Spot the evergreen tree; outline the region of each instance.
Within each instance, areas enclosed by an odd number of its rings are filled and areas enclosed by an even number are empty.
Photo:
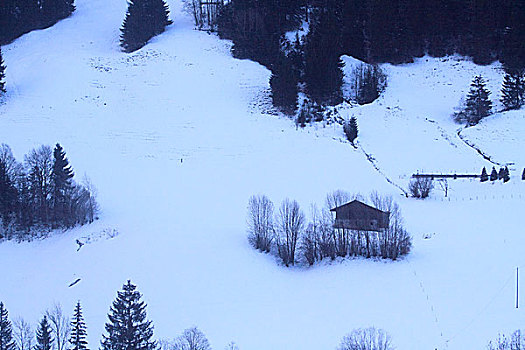
[[[7,164],[0,158],[0,217],[2,220],[4,228],[6,228],[11,220],[11,215],[15,210],[15,205],[18,195],[17,190],[9,176],[7,168]],[[0,238],[2,238],[2,234],[0,232]]]
[[[490,92],[486,88],[484,79],[480,76],[476,76],[471,84],[471,88],[469,93],[467,96],[465,113],[466,113],[469,126],[470,125],[475,125],[483,118],[490,115],[492,107],[492,103],[489,98]]]
[[[71,346],[70,346],[69,350],[88,350],[86,336],[87,338],[86,326],[83,318],[81,306],[80,301],[77,303],[71,323],[71,333],[69,342]]]
[[[52,198],[53,214],[54,224],[60,226],[60,224],[67,224],[67,222],[71,220],[68,208],[70,207],[69,203],[71,198],[72,180],[74,173],[63,149],[60,144],[57,143],[53,152],[53,168],[51,176]]]
[[[349,122],[344,125],[344,132],[348,140],[354,145],[354,140],[357,138],[358,134],[358,130],[357,121],[355,117],[356,116],[352,116],[349,121]]]
[[[312,20],[311,29],[307,36],[305,48],[305,73],[304,77],[307,92],[310,98],[319,104],[335,105],[342,102],[342,93],[343,73],[342,69],[344,65],[340,59],[341,53],[340,45],[341,29],[341,15],[339,7],[336,2],[327,9],[320,10],[315,19]]]
[[[53,350],[53,344],[54,340],[52,337],[52,331],[46,316],[44,316],[39,325],[36,332],[36,339],[37,343],[34,349],[37,350]]]
[[[480,177],[480,181],[483,182],[488,181],[489,178],[485,167],[483,167],[482,172]]]
[[[1,48],[0,46],[0,96],[2,96],[2,94],[6,92],[5,85],[5,66],[2,55]]]
[[[504,179],[505,175],[505,168],[501,167],[500,168],[500,169],[498,173],[498,180],[500,180]]]
[[[502,94],[501,101],[506,111],[507,110],[513,110],[520,109],[524,105],[525,101],[525,71],[520,69],[506,70],[506,71],[502,87],[501,94]]]
[[[107,336],[103,335],[102,346],[101,350],[157,350],[157,343],[151,339],[153,335],[153,329],[152,322],[146,320],[146,304],[141,300],[141,295],[129,279],[127,283],[123,287],[123,291],[117,292],[117,297],[112,306],[108,315],[109,321],[105,326]]]
[[[132,52],[137,50],[144,46],[151,38],[163,32],[167,26],[173,22],[169,19],[169,10],[167,5],[164,0],[129,0],[127,13],[121,29],[120,44],[125,52]]]
[[[11,323],[8,318],[8,312],[5,308],[3,303],[0,301],[0,350],[15,350],[15,344],[12,338],[12,327]]]
[[[297,108],[298,86],[298,73],[293,67],[289,58],[282,54],[282,57],[273,65],[272,72],[270,79],[270,85],[272,92],[272,101],[274,106],[280,108],[285,114],[293,115]]]
[[[504,169],[503,180],[504,183],[508,182],[510,179],[510,173],[508,168],[507,165]]]
[[[490,181],[494,181],[498,180],[498,173],[495,168],[496,167],[493,167],[491,173],[490,177]]]

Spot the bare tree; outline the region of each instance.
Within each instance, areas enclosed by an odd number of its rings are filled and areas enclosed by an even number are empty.
[[[98,192],[96,188],[88,176],[85,173],[83,180],[83,185],[87,193],[88,197],[86,203],[87,214],[88,220],[91,223],[96,219],[100,209],[96,199]]]
[[[196,327],[191,327],[193,328],[186,329],[181,336],[178,337],[174,345],[174,350],[212,350],[208,340],[202,331],[201,331]]]
[[[18,317],[13,320],[13,337],[15,341],[18,350],[32,350],[34,341],[34,332],[32,329],[31,325],[22,318]]]
[[[337,350],[393,350],[394,348],[391,341],[391,337],[383,330],[371,327],[369,328],[354,330],[349,334],[344,337]]]
[[[60,304],[55,303],[52,308],[47,310],[45,314],[46,314],[48,320],[54,333],[56,342],[56,350],[67,350],[67,344],[70,334],[71,329],[69,317],[65,316],[63,312]]]
[[[295,253],[298,241],[302,233],[304,226],[305,218],[304,214],[300,208],[298,202],[285,199],[281,204],[277,218],[277,225],[276,240],[279,256],[286,266],[293,265],[295,264]]]
[[[439,183],[440,188],[443,192],[445,197],[447,197],[448,196],[449,186],[448,180],[445,178],[438,180],[438,185]]]
[[[509,337],[500,334],[496,340],[488,343],[487,350],[520,350],[525,349],[525,338],[522,334],[520,330],[517,330]]]
[[[408,232],[404,228],[404,222],[399,205],[393,200],[392,196],[381,196],[378,192],[373,192],[370,196],[372,203],[376,208],[389,213],[389,227],[385,230],[379,232],[378,238],[378,242],[380,253],[383,258],[389,258],[395,260],[401,255],[405,255],[409,253],[412,245],[412,239]]]
[[[50,209],[51,179],[53,168],[52,151],[49,146],[44,145],[36,149],[31,150],[25,157],[25,163],[29,177],[29,182],[31,198],[38,211],[38,216],[42,222],[46,223],[49,221]]]
[[[248,205],[248,214],[247,218],[248,230],[248,240],[254,248],[266,252],[270,252],[273,238],[273,218],[274,206],[271,200],[267,197],[263,195],[250,197]]]

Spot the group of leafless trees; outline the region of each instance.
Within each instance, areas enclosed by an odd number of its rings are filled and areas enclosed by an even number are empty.
[[[525,349],[525,337],[520,330],[517,330],[509,336],[504,335],[499,335],[497,339],[488,343],[487,350],[518,350]]]
[[[60,304],[56,304],[44,313],[44,316],[48,325],[53,338],[54,349],[59,350],[68,350],[71,337],[71,323],[69,318],[63,312]],[[35,339],[35,335],[39,329],[34,329],[32,325],[22,317],[16,317],[12,323],[12,337],[14,341],[15,348],[18,350],[38,350],[38,339]]]
[[[364,197],[339,190],[327,195],[324,207],[320,210],[315,204],[311,205],[309,222],[296,200],[285,199],[276,211],[272,201],[264,195],[253,196],[249,199],[247,220],[248,228],[248,240],[254,248],[263,252],[275,252],[285,266],[298,264],[305,265],[312,265],[316,262],[328,258],[345,257],[352,256],[377,257],[394,260],[410,252],[411,244],[411,237],[404,228],[403,221],[399,207],[390,196],[382,196],[374,192],[370,196],[370,203],[378,209],[390,213],[389,227],[379,231],[364,231],[334,228],[334,217],[329,210],[355,199],[365,201]]]
[[[96,190],[86,176],[82,184],[75,182],[73,170],[62,147],[58,143],[54,149],[46,145],[33,149],[25,156],[23,162],[18,162],[13,155],[10,146],[1,143],[0,148],[0,239],[31,239],[36,236],[51,229],[68,228],[92,222],[97,218],[98,206],[96,200]]]

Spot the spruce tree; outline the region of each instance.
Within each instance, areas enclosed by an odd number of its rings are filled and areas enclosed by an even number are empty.
[[[476,125],[483,118],[490,115],[492,107],[492,103],[489,98],[490,92],[486,88],[484,79],[480,76],[476,76],[471,84],[471,88],[467,96],[465,113],[466,113],[469,126],[470,125]]]
[[[0,96],[1,96],[6,92],[5,85],[5,67],[6,69],[3,59],[1,50],[1,46],[0,48]]]
[[[483,167],[482,172],[480,177],[480,181],[483,182],[488,181],[489,178],[485,167]]]
[[[12,338],[12,326],[10,321],[8,318],[8,312],[5,308],[3,303],[0,301],[0,350],[15,350],[15,344]]]
[[[355,117],[356,116],[352,116],[349,121],[349,122],[344,125],[343,129],[346,136],[349,141],[354,145],[354,140],[357,138],[358,134],[358,130],[357,121]]]
[[[86,339],[87,335],[86,326],[83,318],[81,305],[79,300],[75,308],[73,317],[71,323],[71,333],[69,342],[70,344],[69,350],[88,350],[87,344],[88,344]]]
[[[39,325],[36,332],[36,339],[37,343],[34,349],[37,350],[53,350],[53,344],[54,340],[52,337],[52,331],[46,316],[44,316]]]
[[[506,71],[502,87],[501,94],[501,102],[506,110],[513,110],[520,109],[524,105],[525,101],[525,70],[516,69],[510,70],[506,69]]]
[[[493,167],[491,173],[490,177],[490,181],[494,181],[498,180],[498,173],[495,168],[496,167]]]
[[[504,179],[505,173],[505,168],[501,167],[500,168],[500,169],[498,173],[498,180],[500,180]]]
[[[286,114],[293,115],[297,109],[298,85],[298,73],[293,67],[290,59],[283,54],[272,67],[272,74],[269,81],[272,92],[272,104]]]
[[[168,25],[173,22],[169,19],[169,10],[167,5],[164,0],[129,0],[127,13],[121,28],[120,44],[125,52],[132,52],[137,50],[144,46],[151,38],[163,32]]]
[[[64,151],[60,144],[57,143],[53,152],[53,168],[51,176],[52,197],[53,213],[53,217],[55,225],[66,224],[70,219],[70,214],[68,209],[71,195],[72,183],[72,179],[74,175],[73,171]]]
[[[7,164],[0,158],[0,217],[2,220],[5,229],[10,221],[10,215],[14,212],[16,200],[18,195],[16,187],[13,184],[9,176],[7,169]],[[0,229],[0,238],[2,238],[2,234]]]
[[[320,10],[315,19],[312,20],[311,28],[306,38],[305,53],[305,65],[304,80],[306,84],[306,90],[310,98],[317,103],[321,105],[335,105],[341,103],[343,99],[342,93],[343,73],[342,69],[344,65],[340,58],[341,55],[340,44],[336,38],[341,37],[341,15],[339,5],[335,2],[328,7],[330,8]]]
[[[144,301],[141,301],[141,295],[129,279],[124,286],[122,291],[117,292],[117,297],[111,307],[108,316],[109,322],[104,326],[107,333],[103,337],[101,350],[157,350],[157,343],[152,340],[153,332],[152,322],[146,320],[146,305]]]
[[[510,173],[508,168],[507,165],[504,169],[503,180],[504,183],[508,182],[510,179]]]

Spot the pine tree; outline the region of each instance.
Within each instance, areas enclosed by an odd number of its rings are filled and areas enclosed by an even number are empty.
[[[6,69],[3,59],[1,50],[1,46],[0,49],[0,96],[6,92],[5,85],[5,67]]]
[[[77,303],[71,323],[71,333],[69,342],[71,346],[70,346],[69,350],[88,350],[86,336],[87,338],[86,326],[83,318],[81,306],[80,301]]]
[[[285,113],[289,115],[293,115],[297,109],[298,85],[298,73],[292,65],[290,59],[283,55],[272,68],[272,74],[270,78],[270,85],[272,92],[272,101],[274,106],[280,109]]]
[[[490,181],[494,181],[498,180],[498,173],[495,168],[496,167],[493,167],[491,173],[490,177]]]
[[[53,350],[53,344],[54,340],[52,337],[52,331],[45,315],[39,325],[36,332],[36,339],[37,343],[34,349],[37,350]]]
[[[357,121],[355,117],[356,116],[352,116],[349,121],[349,122],[344,125],[343,129],[346,136],[349,141],[354,145],[354,140],[357,138],[358,134],[358,130]]]
[[[485,167],[483,167],[482,172],[480,177],[480,181],[483,182],[488,181],[489,178]]]
[[[501,167],[500,168],[500,169],[498,173],[498,180],[500,180],[504,179],[505,173],[505,168]]]
[[[15,344],[12,338],[12,327],[11,323],[8,318],[8,312],[5,308],[3,303],[0,301],[0,350],[15,350]]]
[[[141,294],[137,291],[135,286],[129,281],[123,287],[123,291],[117,292],[117,297],[112,306],[108,315],[109,321],[105,326],[106,332],[109,334],[103,336],[102,346],[101,350],[157,350],[157,343],[151,339],[153,335],[153,329],[152,322],[146,320],[146,304],[141,300]]]
[[[506,110],[513,110],[520,109],[524,105],[525,101],[525,71],[517,69],[512,70],[506,69],[506,71],[503,83],[501,92],[502,96],[501,98],[501,102]]]
[[[5,229],[10,221],[10,215],[14,212],[15,208],[15,204],[17,199],[18,194],[16,189],[11,180],[7,171],[7,166],[4,161],[0,159],[0,217],[2,220]],[[0,231],[0,239],[2,237],[1,230]]]
[[[120,44],[125,52],[132,52],[137,50],[144,46],[151,38],[163,32],[167,26],[173,22],[169,18],[169,10],[167,5],[164,0],[129,0],[127,13],[121,29]]]
[[[70,214],[68,209],[71,195],[72,181],[74,174],[64,151],[60,144],[57,143],[53,152],[53,156],[54,160],[53,164],[53,168],[51,176],[52,197],[53,213],[53,217],[55,225],[66,224],[70,219]]]
[[[340,58],[341,54],[340,50],[341,22],[341,15],[339,6],[336,1],[335,4],[329,6],[325,9],[320,10],[316,17],[312,22],[310,32],[308,33],[305,48],[305,69],[304,80],[306,84],[306,90],[310,98],[317,103],[321,105],[335,105],[342,102],[342,93],[343,73],[342,69],[344,65]]]
[[[504,169],[503,180],[504,183],[508,182],[510,179],[510,173],[508,168],[507,165]]]
[[[490,92],[486,88],[484,79],[480,76],[476,76],[471,84],[471,88],[469,93],[467,96],[465,113],[466,113],[469,125],[475,125],[483,118],[490,115],[492,107],[492,103],[489,98]]]

